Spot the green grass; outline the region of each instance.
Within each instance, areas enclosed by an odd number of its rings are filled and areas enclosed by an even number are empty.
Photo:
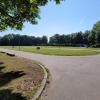
[[[35,53],[48,55],[52,55],[65,56],[80,56],[93,55],[100,54],[100,52],[94,51],[95,50],[100,50],[100,48],[95,48],[97,49],[91,48],[85,48],[71,47],[55,47],[49,46],[51,47],[47,46],[41,46],[41,49],[39,50],[36,49],[36,46],[22,46],[20,50],[22,51]],[[12,50],[19,50],[18,46],[17,46],[14,48],[13,48],[10,46],[4,46],[0,48],[14,49]]]
[[[13,57],[8,56],[5,54],[0,53],[0,100],[31,100],[31,99],[36,92],[41,83],[44,74],[42,68],[36,63],[38,62],[31,61],[23,58]]]

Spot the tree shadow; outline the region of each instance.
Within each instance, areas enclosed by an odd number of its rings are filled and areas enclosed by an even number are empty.
[[[4,66],[0,66],[0,73],[1,71],[1,70],[5,68]]]
[[[2,89],[4,90],[0,90],[0,100],[27,100],[26,97],[22,96],[22,94],[20,93],[13,92],[13,90],[9,89]]]
[[[5,63],[1,62],[0,63],[0,87],[6,85],[7,84],[13,80],[17,78],[21,77],[25,75],[24,71],[15,71],[5,72],[1,71],[6,67],[2,65]],[[0,100],[27,100],[27,98],[21,95],[23,94],[16,92],[15,92],[11,89],[1,89],[0,92]]]
[[[3,73],[2,71],[0,74],[0,86],[6,85],[8,83],[17,78],[24,76],[26,74],[22,71],[11,71],[9,72]]]
[[[6,67],[1,65],[4,64],[0,62],[0,87],[4,85],[5,85],[13,80],[23,76],[25,75],[24,71],[14,71],[6,72],[2,72],[2,68],[3,69]]]
[[[2,62],[0,62],[0,65],[5,64]]]
[[[3,69],[5,68],[6,67],[2,65],[5,63],[1,62],[0,63],[0,73],[2,70]]]

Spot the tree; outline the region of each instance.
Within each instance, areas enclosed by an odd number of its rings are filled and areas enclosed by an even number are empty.
[[[95,24],[94,25],[92,30],[92,34],[93,34],[95,39],[95,43],[100,46],[100,21],[99,21]]]
[[[0,31],[3,31],[7,29],[8,28],[16,29],[21,30],[23,26],[23,23],[26,22],[30,22],[31,24],[35,24],[37,23],[37,19],[41,18],[40,17],[39,15],[40,11],[40,6],[43,6],[47,4],[49,2],[47,1],[52,1],[50,0],[0,0]],[[54,0],[57,4],[61,3],[59,2],[64,0],[62,0]]]
[[[67,35],[66,35],[64,39],[65,39],[65,45],[70,46],[71,44],[71,35],[69,34]]]
[[[0,44],[4,46],[4,45],[9,46],[10,42],[10,39],[8,35],[6,35],[2,38],[1,39],[0,43],[1,42]]]
[[[47,45],[48,41],[47,36],[42,36],[41,41],[43,45]]]
[[[96,47],[100,47],[100,21],[99,21],[95,24],[94,25],[88,37],[89,37],[89,40],[90,46]]]
[[[48,40],[46,36],[38,37],[25,35],[15,34],[7,34],[9,35],[5,35],[1,37],[0,38],[0,45],[1,45],[5,46],[3,45],[7,46],[9,45],[10,46],[14,46],[12,47],[17,46],[27,46],[40,45],[47,45]]]
[[[66,44],[66,36],[63,34],[64,35],[60,35],[59,41],[60,39],[59,44],[64,45]]]
[[[43,40],[39,37],[36,37],[35,40],[35,45],[39,45],[43,43],[41,41]]]
[[[57,41],[58,40],[54,37],[56,36],[52,36],[51,38],[50,36],[49,43],[51,45],[56,45]]]
[[[76,32],[76,44],[81,45],[83,44],[83,33],[82,32],[78,32],[77,34]]]
[[[59,46],[60,42],[60,35],[59,34],[55,34],[54,36],[56,40],[56,44],[58,44]]]
[[[83,43],[84,45],[89,46],[89,34],[91,34],[91,31],[87,30],[86,30],[83,35]]]
[[[76,44],[76,33],[72,33],[71,35],[70,33],[70,42],[72,46],[75,46]]]

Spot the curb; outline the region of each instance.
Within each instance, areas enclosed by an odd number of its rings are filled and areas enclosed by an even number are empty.
[[[44,66],[41,64],[38,65],[43,69],[44,73],[44,77],[41,83],[41,85],[39,89],[38,88],[37,92],[31,100],[37,100],[41,95],[46,85],[48,75],[46,70]]]

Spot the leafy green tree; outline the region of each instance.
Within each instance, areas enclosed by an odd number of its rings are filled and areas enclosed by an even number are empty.
[[[35,45],[41,45],[42,43],[42,39],[40,37],[36,37],[35,40]]]
[[[76,33],[72,33],[71,35],[70,33],[70,42],[72,46],[75,46],[76,44]]]
[[[47,36],[42,36],[41,41],[43,45],[47,45],[48,41],[48,40]]]
[[[10,44],[10,39],[8,35],[4,35],[6,36],[2,37],[0,42],[2,42],[0,44],[3,45],[9,46]]]
[[[30,22],[32,24],[36,24],[38,19],[41,17],[39,15],[40,11],[40,7],[45,5],[50,1],[52,0],[0,0],[0,31],[7,30],[5,29],[9,28],[21,30],[23,26],[23,23],[26,22]],[[54,0],[57,4],[61,3],[59,2],[64,0],[62,0]]]
[[[6,46],[10,45],[8,46],[14,46],[12,47],[17,46],[26,46],[39,45],[47,45],[48,40],[46,36],[40,37],[30,36],[26,35],[14,34],[7,34],[9,35],[5,35],[1,37],[0,38],[0,45]]]
[[[91,32],[88,37],[89,39],[89,43],[91,47],[93,45],[96,44],[95,35],[95,33],[91,31]]]
[[[56,40],[55,36],[51,36],[53,37],[50,37],[49,42],[50,45],[56,45],[57,43],[57,38]]]
[[[59,45],[61,41],[60,42],[61,38],[60,40],[60,35],[59,34],[55,34],[54,36],[56,40],[56,44],[58,44]]]
[[[82,32],[78,32],[77,34],[76,32],[76,44],[80,44],[79,45],[83,44],[83,33]]]
[[[89,34],[91,34],[91,31],[87,30],[86,30],[83,35],[83,44],[87,46],[88,48],[89,44]]]
[[[59,44],[64,45],[66,45],[66,37],[63,33],[63,35],[60,35],[59,42]]]
[[[69,34],[67,35],[66,35],[64,39],[65,39],[65,45],[70,46],[71,44],[71,35]]]
[[[100,21],[99,21],[95,24],[94,25],[92,31],[92,35],[94,35],[95,41],[96,44],[100,46]]]

